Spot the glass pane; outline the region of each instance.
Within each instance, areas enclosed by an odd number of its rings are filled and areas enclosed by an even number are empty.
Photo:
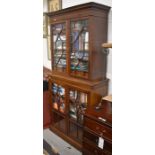
[[[65,133],[66,133],[67,129],[66,131],[66,122],[65,117],[62,116],[55,112],[53,112],[53,118],[54,122],[53,125],[60,130]]]
[[[53,65],[55,66],[53,66],[56,71],[57,69],[63,71],[65,70],[66,66],[66,28],[64,23],[63,23],[61,24],[52,25],[53,42],[53,62],[54,60]]]
[[[70,136],[76,140],[80,142],[82,142],[83,132],[82,127],[80,127],[80,126],[76,124],[71,122],[70,120],[69,123],[69,136]]]
[[[75,122],[82,124],[83,122],[83,116],[85,109],[86,111],[87,103],[87,94],[76,90],[70,90],[69,95],[70,95],[69,98],[69,103],[70,107],[69,108],[69,112],[70,118],[74,119],[75,120],[77,121]]]
[[[71,62],[71,71],[88,72],[88,68],[89,52],[89,39],[88,24],[88,20],[82,20],[80,21],[75,21],[71,22],[71,50],[70,54]]]
[[[53,83],[52,86],[52,99],[53,107],[56,111],[57,110],[62,113],[65,113],[65,88],[62,87],[62,86],[55,83]]]

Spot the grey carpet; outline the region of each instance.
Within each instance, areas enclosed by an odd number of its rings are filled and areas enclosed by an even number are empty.
[[[44,129],[46,130],[43,130],[43,136],[44,140],[45,140],[50,144],[53,149],[57,150],[60,155],[81,155],[83,154],[71,145],[59,137],[48,129]]]
[[[56,152],[54,152],[53,148],[51,146],[47,141],[43,139],[43,146],[44,152],[45,150],[48,154],[49,155],[60,155]]]

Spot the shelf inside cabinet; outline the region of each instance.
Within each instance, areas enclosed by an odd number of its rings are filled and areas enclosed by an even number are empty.
[[[52,111],[53,112],[54,112],[62,116],[63,117],[67,116],[66,115],[65,113],[53,108]]]

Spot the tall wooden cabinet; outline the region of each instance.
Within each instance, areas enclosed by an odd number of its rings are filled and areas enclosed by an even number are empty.
[[[49,78],[50,102],[52,122],[50,129],[79,149],[83,148],[82,147],[83,133],[83,115],[88,107],[97,103],[101,100],[101,97],[107,95],[108,87],[108,79],[106,79],[106,54],[103,52],[101,47],[102,43],[107,41],[107,18],[108,12],[110,8],[106,6],[91,2],[84,4],[68,8],[54,12],[48,13],[50,28],[52,64],[52,72]]]

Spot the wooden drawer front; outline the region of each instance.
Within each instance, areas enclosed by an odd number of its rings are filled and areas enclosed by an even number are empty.
[[[100,135],[101,136],[105,137],[111,140],[112,138],[112,129],[111,128],[104,125],[98,123],[85,117],[85,127],[89,128],[90,129],[94,132]]]
[[[98,147],[99,139],[99,137],[93,134],[86,130],[84,130],[83,137],[84,141],[89,141],[97,147]],[[103,151],[104,149],[106,153],[108,150],[108,152],[112,152],[112,143],[105,140],[104,141]]]
[[[112,155],[112,152],[110,152],[105,150],[102,155]]]
[[[102,155],[103,153],[102,154],[103,151],[102,150],[95,147],[96,146],[91,145],[88,143],[84,141],[83,144],[83,149],[84,147],[83,154],[86,155]]]
[[[82,155],[91,155],[91,154],[88,150],[84,149],[83,148]]]
[[[83,134],[84,140],[86,138],[87,139],[93,143],[97,146],[98,145],[98,141],[99,137],[93,134],[92,134],[86,130],[85,129]]]

